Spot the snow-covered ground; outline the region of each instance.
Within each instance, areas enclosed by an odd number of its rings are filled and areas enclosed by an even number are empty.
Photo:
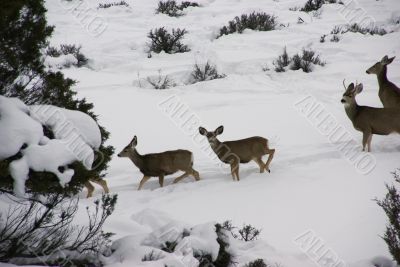
[[[136,191],[142,175],[129,159],[113,157],[106,179],[111,191],[119,195],[118,207],[106,224],[106,230],[116,233],[116,238],[137,234],[140,229],[150,232],[169,218],[194,225],[215,221],[232,220],[235,225],[250,223],[262,230],[262,239],[257,243],[241,249],[240,264],[259,257],[287,266],[314,266],[312,261],[293,240],[310,229],[345,262],[352,266],[369,266],[361,261],[380,255],[389,257],[385,243],[380,237],[384,232],[386,217],[373,200],[385,195],[385,182],[391,182],[391,172],[400,167],[400,135],[373,136],[372,147],[376,165],[370,173],[362,174],[324,134],[302,114],[296,103],[310,95],[350,133],[361,149],[361,133],[354,129],[340,102],[343,91],[342,80],[363,82],[365,91],[357,98],[360,104],[380,107],[376,75],[366,75],[365,70],[386,55],[400,56],[400,33],[392,18],[400,18],[400,5],[397,0],[364,0],[352,1],[350,10],[361,8],[364,17],[374,18],[379,25],[395,32],[382,36],[367,36],[357,33],[345,33],[339,42],[319,42],[321,35],[330,33],[334,26],[349,23],[342,6],[337,4],[324,5],[319,17],[288,9],[304,5],[304,1],[288,0],[218,0],[198,1],[203,7],[187,9],[185,16],[175,18],[155,13],[157,0],[127,0],[130,6],[98,9],[99,0],[69,1],[47,1],[49,23],[56,26],[51,44],[81,44],[83,53],[90,59],[88,67],[63,69],[66,76],[80,81],[75,87],[80,97],[86,97],[95,104],[95,112],[100,115],[100,121],[111,133],[110,143],[119,151],[137,134],[139,152],[146,153],[182,148],[193,151],[195,158],[194,168],[200,172],[201,182],[188,178],[172,186],[173,176],[167,178],[164,188],[159,188],[158,179],[153,179],[146,183],[142,191]],[[232,182],[228,166],[221,166],[210,151],[205,138],[197,134],[198,124],[211,130],[223,124],[226,128],[220,140],[238,139],[256,135],[267,137],[276,151],[270,173],[260,174],[255,163],[240,166],[241,182]],[[146,52],[147,34],[151,29],[161,26],[186,28],[189,32],[183,42],[191,47],[191,52],[180,54],[154,54],[149,59]],[[232,34],[215,40],[218,29],[236,16],[254,11],[263,11],[277,16],[279,23],[285,25],[278,30],[267,32],[246,31],[242,34]],[[266,65],[273,69],[272,61],[280,54],[286,45],[289,54],[300,52],[302,48],[314,48],[327,64],[308,74],[301,71],[289,71],[282,73],[261,70]],[[227,74],[227,78],[189,85],[185,85],[195,62],[202,63],[208,60],[216,64],[220,72]],[[179,86],[166,90],[154,90],[146,88],[146,77],[157,75],[159,70],[173,78]],[[79,10],[106,22],[106,28],[99,36],[93,36],[87,21],[79,19]],[[163,103],[167,101],[179,101],[184,104],[186,113],[180,118],[166,111]],[[388,67],[388,78],[396,84],[400,84],[400,57]],[[109,263],[114,266],[138,266],[128,260],[121,263]],[[82,207],[92,203],[92,199],[81,201]],[[102,191],[98,187],[95,197],[99,197]],[[299,16],[306,22],[297,25]],[[67,9],[77,5],[77,10]]]

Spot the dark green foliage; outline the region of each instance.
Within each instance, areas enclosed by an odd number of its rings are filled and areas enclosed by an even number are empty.
[[[151,252],[145,255],[144,256],[142,259],[143,262],[148,261],[156,261],[162,258],[162,257],[161,253],[157,253],[156,251],[152,250]]]
[[[330,40],[332,42],[339,42],[340,40],[339,36],[335,34],[334,34]]]
[[[212,256],[209,254],[202,252],[197,252],[193,254],[195,255],[194,256],[199,262],[199,267],[215,267],[217,266],[212,263]]]
[[[156,10],[156,13],[162,13],[172,17],[176,17],[181,16],[183,15],[176,2],[177,1],[164,1],[166,2],[160,1]]]
[[[347,27],[346,32],[356,32],[366,35],[364,34],[377,35],[382,35],[380,36],[387,34],[387,32],[385,29],[377,27],[378,26],[370,27],[363,27],[356,23],[354,23]]]
[[[50,56],[51,57],[58,57],[62,55],[66,55],[70,54],[74,56],[76,58],[77,62],[74,66],[79,67],[81,67],[87,64],[88,60],[85,55],[80,52],[81,48],[81,46],[72,45],[62,44],[59,50],[55,47],[49,46],[46,51],[46,55]],[[65,67],[70,67],[70,65],[65,65]]]
[[[231,221],[225,221],[221,226],[224,230],[231,233],[232,237],[247,242],[257,240],[261,232],[262,231],[258,229],[249,224],[248,225],[244,225],[243,227],[239,229],[238,227],[232,225]]]
[[[228,239],[228,237],[225,230],[222,226],[221,224],[216,224],[217,241],[220,247],[217,259],[213,264],[217,267],[227,267],[234,263],[234,257],[227,250],[229,246]]]
[[[288,65],[291,70],[297,70],[301,69],[307,73],[312,71],[314,65],[324,66],[325,64],[316,53],[315,51],[311,50],[303,49],[301,54],[296,54],[292,57],[289,57],[287,53],[285,48],[282,55],[279,56],[273,63],[275,66],[275,72],[285,72]]]
[[[222,37],[220,36],[231,34],[236,32],[241,34],[245,29],[249,29],[259,31],[270,31],[275,29],[277,25],[276,18],[275,16],[266,14],[265,12],[254,12],[250,14],[243,14],[239,17],[235,17],[234,20],[228,22],[228,26],[221,27],[219,34],[217,38]]]
[[[103,195],[101,201],[96,199],[94,211],[87,209],[88,221],[88,226],[76,226],[72,224],[78,209],[78,199],[71,199],[65,194],[50,194],[44,199],[30,199],[22,203],[19,202],[7,211],[0,213],[0,219],[3,223],[0,226],[0,262],[8,262],[13,259],[13,263],[26,263],[42,265],[52,265],[63,262],[62,266],[73,266],[72,263],[79,263],[79,266],[87,266],[100,265],[98,258],[98,254],[106,251],[111,243],[110,238],[113,233],[106,233],[102,231],[102,227],[107,219],[114,211],[117,200],[117,195]],[[73,251],[78,253],[74,256],[71,255],[67,258],[63,251]]]
[[[124,1],[120,1],[120,2],[107,3],[103,4],[100,3],[98,7],[99,8],[109,8],[115,6],[124,6],[129,7],[129,4],[128,3]]]
[[[167,0],[169,1],[160,1],[156,10],[156,13],[162,13],[172,17],[178,17],[183,15],[182,11],[186,8],[191,7],[199,7],[199,4],[195,2],[190,2],[186,1],[181,3],[180,5],[175,1]]]
[[[390,253],[395,261],[400,265],[400,192],[395,185],[386,185],[388,192],[383,200],[376,200],[377,204],[383,209],[387,217],[389,222],[386,226],[386,230],[383,239],[386,243],[388,247]],[[400,184],[400,175],[399,170],[393,173],[396,184]]]
[[[380,28],[376,26],[366,27],[364,27],[356,23],[350,24],[352,25],[335,26],[331,31],[332,36],[330,40],[332,42],[339,42],[340,38],[339,36],[340,34],[344,34],[348,32],[359,33],[360,33],[364,35],[370,34],[368,35],[384,35],[388,33],[384,28]]]
[[[319,10],[322,6],[324,4],[332,4],[337,3],[342,5],[345,4],[341,1],[333,0],[309,0],[305,3],[304,7],[301,8],[300,11],[309,12]]]
[[[178,243],[177,241],[167,241],[162,245],[161,250],[162,250],[169,253],[173,253],[174,252],[176,247]]]
[[[57,47],[48,46],[46,51],[46,55],[50,56],[51,57],[57,57],[61,56],[62,52],[61,54],[61,51],[56,48]]]
[[[311,50],[303,49],[303,50],[301,55],[297,54],[292,58],[292,64],[289,69],[296,70],[302,69],[304,72],[308,73],[312,71],[313,69],[313,65],[318,65],[323,66],[326,64],[320,60],[319,55],[317,55],[315,51]]]
[[[53,28],[47,25],[43,0],[16,0],[14,1],[0,1],[0,95],[19,98],[27,104],[49,104],[86,113],[97,121],[97,116],[93,112],[93,104],[88,102],[84,99],[76,99],[76,92],[71,89],[75,81],[67,78],[60,72],[45,71],[42,53],[48,45],[47,40],[51,35]],[[114,147],[104,145],[110,134],[103,127],[99,125],[102,136],[102,144],[96,155],[92,170],[85,170],[81,163],[76,162],[70,165],[76,171],[69,185],[63,190],[52,173],[30,171],[27,183],[27,191],[45,193],[65,191],[71,193],[76,193],[89,178],[96,177],[104,177],[110,159],[113,153]],[[8,166],[14,156],[0,163],[0,189],[8,191],[12,186],[12,179],[8,172]],[[71,52],[79,54],[79,47],[73,46],[62,46],[60,50],[53,48],[47,49],[47,53],[54,56],[63,53]],[[80,64],[85,64],[85,57],[79,57]],[[51,133],[47,132],[48,137],[52,138]]]
[[[284,72],[286,67],[289,65],[291,60],[287,52],[286,47],[285,47],[282,55],[277,56],[279,57],[272,63],[275,65],[275,71],[278,72]]]
[[[70,194],[75,194],[80,192],[84,184],[88,177],[92,175],[91,171],[87,170],[80,162],[75,162],[67,167],[75,170],[75,174],[71,182],[67,184],[64,188],[59,185],[59,181],[56,175],[48,172],[37,172],[30,170],[28,177],[30,178],[25,182],[26,187],[26,191],[29,193],[35,193],[39,194],[46,195],[54,193],[60,193],[67,192]],[[12,193],[13,187],[13,179],[8,172],[8,167],[11,162],[12,161],[8,159],[0,162],[0,192]]]
[[[194,256],[200,263],[199,267],[228,267],[233,265],[231,264],[237,264],[234,261],[234,257],[227,251],[229,247],[229,238],[227,235],[226,222],[222,224],[217,224],[215,225],[217,237],[217,241],[220,247],[216,261],[212,261],[212,256],[206,253],[197,251]]]
[[[251,225],[245,225],[240,229],[238,230],[240,237],[240,239],[247,242],[257,240],[261,232],[261,230],[257,229]]]
[[[224,78],[227,76],[224,74],[219,74],[217,70],[216,66],[212,65],[207,61],[207,63],[203,66],[201,66],[196,63],[193,70],[191,74],[192,81],[190,82],[194,83],[211,80]]]
[[[182,10],[183,9],[190,7],[199,7],[199,4],[195,2],[183,1],[185,2],[182,2],[179,8]]]
[[[148,37],[151,41],[149,44],[149,52],[159,53],[162,51],[169,54],[188,52],[190,50],[187,45],[182,44],[181,41],[184,37],[187,32],[185,29],[172,29],[172,33],[170,33],[163,27],[159,28],[149,31]]]
[[[43,4],[44,0],[16,0],[14,1],[1,1],[0,6],[0,95],[6,95],[13,92],[15,86],[23,87],[28,82],[36,77],[44,71],[44,66],[42,63],[41,52],[47,45],[46,39],[51,35],[53,28],[47,25],[45,14],[46,10]],[[26,79],[17,82],[16,79],[24,75]],[[21,12],[22,8],[26,11]]]
[[[81,48],[81,46],[70,45],[62,44],[60,47],[61,53],[65,55],[70,54],[72,54],[77,60],[76,67],[79,67],[83,66],[87,64],[88,60],[85,55],[80,52]]]
[[[264,261],[263,259],[259,259],[255,260],[246,264],[244,267],[268,267],[268,266]]]
[[[151,85],[153,89],[157,89],[159,90],[163,89],[167,89],[171,87],[174,87],[175,85],[174,81],[171,79],[170,79],[168,75],[163,76],[161,72],[160,70],[158,76],[153,78],[149,77],[146,78],[147,82]]]
[[[343,33],[345,32],[341,29],[343,28],[339,26],[335,26],[331,31],[331,34],[336,34]]]
[[[325,0],[309,0],[305,3],[304,7],[299,10],[301,11],[308,12],[315,11],[321,8],[322,6],[325,2]]]

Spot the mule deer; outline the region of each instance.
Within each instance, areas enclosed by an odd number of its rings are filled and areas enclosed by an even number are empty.
[[[269,149],[268,140],[262,137],[257,136],[239,140],[220,142],[217,138],[217,136],[223,133],[224,127],[220,126],[214,131],[209,132],[204,127],[199,127],[199,131],[201,135],[206,136],[209,142],[211,147],[221,161],[225,163],[230,164],[232,177],[235,181],[235,175],[238,181],[240,180],[239,175],[239,163],[247,163],[253,160],[259,165],[261,174],[266,170],[266,171],[270,172],[269,165],[273,158],[276,149]],[[267,154],[269,155],[267,162],[264,164],[261,157]]]
[[[368,152],[371,152],[371,142],[373,134],[383,135],[387,135],[394,132],[400,133],[400,109],[394,108],[376,108],[365,106],[359,106],[355,98],[363,89],[363,84],[356,84],[356,86],[352,83],[346,88],[344,80],[343,84],[345,88],[345,92],[341,101],[344,105],[347,115],[352,122],[355,129],[363,133],[363,141],[362,139],[363,152],[368,145]]]
[[[101,186],[106,194],[109,193],[109,189],[107,185],[107,182],[101,178],[99,177],[95,177],[97,178],[92,178],[88,180],[85,184],[85,188],[86,187],[88,192],[87,194],[87,198],[92,197],[93,193],[95,188],[94,187],[91,183],[92,182],[97,184]]]
[[[193,153],[187,150],[177,150],[151,154],[142,155],[136,150],[137,142],[137,138],[135,135],[132,140],[118,155],[118,157],[128,157],[137,166],[144,176],[140,182],[138,189],[139,190],[143,187],[144,183],[152,177],[158,177],[160,186],[163,188],[164,176],[176,173],[178,171],[183,171],[184,173],[172,182],[176,183],[190,175],[194,176],[196,181],[200,180],[199,173],[193,169]]]
[[[376,63],[365,72],[368,74],[376,74],[377,76],[379,87],[379,91],[378,95],[382,103],[385,108],[400,108],[400,89],[393,83],[388,80],[387,75],[387,65],[393,62],[395,57],[390,58],[386,55],[380,61]]]

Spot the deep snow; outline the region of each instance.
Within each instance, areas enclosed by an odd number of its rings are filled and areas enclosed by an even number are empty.
[[[68,168],[67,166],[76,161],[81,161],[87,169],[92,169],[92,165],[94,160],[94,154],[93,149],[99,149],[101,142],[101,136],[99,128],[95,121],[88,115],[82,112],[69,110],[49,105],[38,105],[28,106],[18,99],[0,96],[0,159],[4,159],[12,157],[20,151],[22,155],[17,159],[13,159],[9,166],[10,174],[14,181],[13,188],[16,195],[23,197],[25,193],[25,183],[28,178],[29,170],[50,172],[55,174],[59,180],[60,185],[63,186],[70,182],[74,174],[74,170]],[[51,130],[54,135],[54,139],[50,139],[44,135],[43,126],[47,126]],[[62,166],[64,170],[60,170]]]
[[[381,238],[387,219],[373,200],[385,195],[385,182],[391,182],[391,172],[399,168],[400,150],[399,135],[374,136],[372,142],[372,154],[376,159],[376,167],[367,174],[360,173],[328,139],[296,107],[295,103],[310,95],[349,132],[361,149],[361,133],[354,130],[340,101],[343,91],[342,80],[364,82],[364,92],[357,97],[359,104],[381,107],[376,76],[365,74],[366,69],[386,55],[398,57],[400,49],[400,34],[393,18],[400,17],[400,6],[397,0],[365,0],[353,1],[352,10],[359,7],[376,20],[377,24],[395,32],[382,36],[366,36],[356,33],[345,33],[339,42],[319,42],[321,35],[330,33],[334,26],[348,23],[338,4],[324,5],[319,18],[289,8],[303,5],[305,1],[285,0],[237,0],[199,1],[201,8],[189,8],[186,15],[179,18],[172,18],[162,14],[154,14],[157,0],[127,0],[130,7],[113,7],[106,9],[96,9],[98,1],[83,1],[76,10],[68,10],[69,5],[78,5],[78,1],[67,2],[47,1],[49,23],[56,26],[51,44],[55,46],[65,43],[81,44],[83,53],[91,60],[88,67],[63,69],[65,75],[79,81],[76,87],[79,95],[94,103],[101,122],[111,133],[110,143],[116,147],[117,152],[129,143],[133,135],[138,135],[138,149],[142,154],[180,148],[192,150],[195,156],[195,167],[200,173],[202,180],[196,183],[190,177],[175,185],[170,184],[174,176],[167,178],[164,188],[159,188],[157,179],[150,180],[139,193],[136,189],[142,176],[130,160],[114,157],[106,178],[111,191],[119,194],[119,202],[115,212],[105,226],[106,230],[116,233],[116,238],[137,234],[138,230],[148,227],[147,233],[158,228],[149,225],[165,216],[193,225],[229,219],[238,225],[249,223],[262,229],[262,240],[256,244],[243,244],[241,263],[260,257],[289,266],[313,266],[312,260],[305,255],[294,241],[296,237],[311,229],[344,261],[352,266],[367,266],[364,261],[378,255],[389,256],[386,245]],[[220,140],[229,140],[258,135],[268,138],[276,152],[269,174],[260,174],[255,163],[240,166],[241,182],[233,182],[228,168],[215,160],[205,139],[195,134],[198,125],[211,129],[223,124],[226,128]],[[155,54],[149,59],[146,52],[147,32],[159,26],[186,28],[189,32],[184,41],[191,48],[191,52],[182,54]],[[290,26],[269,32],[247,31],[214,39],[219,28],[238,15],[253,11],[264,11],[277,16],[279,23]],[[326,62],[325,67],[317,67],[314,72],[291,71],[280,73],[261,71],[266,64],[272,69],[272,62],[282,51],[285,45],[291,55],[309,47],[316,50]],[[227,74],[227,78],[184,86],[196,61],[202,63],[208,60],[216,64],[220,72]],[[168,90],[159,91],[145,88],[146,77],[157,75],[159,70],[173,78],[178,86]],[[106,21],[106,30],[95,37],[77,17],[78,11],[88,10],[90,14]],[[187,106],[183,118],[171,117],[161,104],[173,96]],[[388,79],[400,85],[400,57],[388,67]],[[169,215],[153,215],[154,222],[140,222],[135,219],[135,214],[150,211]],[[191,113],[196,120],[188,129],[180,125]],[[133,266],[127,261],[109,266]],[[81,201],[82,207],[92,203],[92,199]],[[300,16],[306,23],[296,24]],[[95,197],[101,194],[100,188]]]

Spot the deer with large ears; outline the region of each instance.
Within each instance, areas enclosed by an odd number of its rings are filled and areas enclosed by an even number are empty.
[[[376,74],[377,76],[379,87],[379,91],[378,95],[382,103],[385,108],[400,108],[400,89],[393,83],[388,80],[387,75],[387,65],[391,64],[395,57],[389,58],[386,54],[381,60],[376,63],[365,72],[368,74]]]
[[[173,183],[176,183],[190,175],[194,176],[196,181],[200,180],[199,173],[193,169],[193,153],[187,150],[180,150],[168,151],[160,153],[148,154],[142,155],[136,150],[137,142],[137,138],[135,135],[132,140],[118,155],[118,157],[127,157],[137,166],[144,176],[140,182],[138,189],[139,190],[143,187],[144,183],[152,177],[158,177],[160,186],[163,187],[164,177],[167,175],[173,174],[179,171],[183,171],[185,173],[175,179]]]
[[[365,106],[358,106],[356,99],[356,95],[362,92],[363,88],[363,84],[358,84],[354,85],[352,82],[347,88],[343,80],[343,84],[345,88],[345,92],[341,100],[344,105],[347,115],[352,122],[355,129],[363,133],[363,137],[362,141],[363,151],[366,151],[366,147],[368,147],[368,152],[371,152],[371,142],[373,134],[382,135],[388,135],[392,133],[400,133],[400,109],[396,108],[376,108]]]
[[[262,137],[257,136],[239,140],[220,142],[217,137],[219,135],[223,133],[224,127],[220,125],[216,130],[208,132],[204,127],[199,127],[199,132],[208,139],[211,147],[221,161],[231,166],[231,172],[233,180],[237,179],[239,182],[239,163],[247,163],[253,160],[259,165],[260,173],[266,171],[270,172],[269,165],[273,158],[276,149],[270,149],[268,145],[268,140]],[[269,155],[268,159],[266,163],[262,162],[262,157],[267,154]]]

